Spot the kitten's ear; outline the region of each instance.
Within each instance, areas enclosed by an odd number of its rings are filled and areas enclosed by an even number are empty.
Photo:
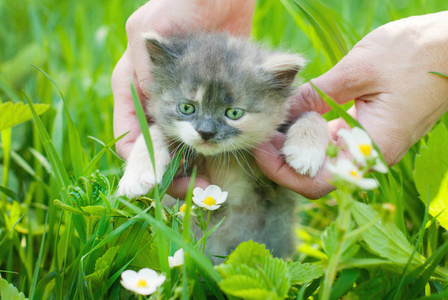
[[[306,64],[306,60],[302,56],[295,54],[288,54],[283,53],[279,54],[274,54],[268,57],[262,65],[263,71],[271,76],[274,85],[280,88],[285,88],[292,84],[297,74]]]
[[[152,62],[156,65],[161,65],[169,63],[173,61],[177,56],[173,50],[169,48],[168,44],[161,36],[154,32],[147,32],[142,34],[142,38],[144,39],[146,46]]]

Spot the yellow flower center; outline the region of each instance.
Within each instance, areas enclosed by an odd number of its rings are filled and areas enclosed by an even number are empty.
[[[137,287],[148,287],[146,280],[142,279],[140,279],[137,283]]]
[[[185,213],[186,211],[187,206],[188,205],[184,204],[180,207],[180,210],[178,210],[182,213]]]
[[[364,156],[370,156],[372,148],[371,145],[367,144],[361,144],[360,143],[359,148],[361,152]]]
[[[210,207],[216,204],[216,202],[214,198],[210,196],[209,196],[205,198],[203,202],[205,205]]]
[[[350,172],[350,173],[353,177],[358,178],[359,178],[359,177],[358,173],[354,170],[353,170],[351,171]]]

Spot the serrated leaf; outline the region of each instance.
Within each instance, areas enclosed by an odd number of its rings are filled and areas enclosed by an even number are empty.
[[[413,251],[413,248],[401,231],[397,228],[395,224],[391,222],[386,224],[380,219],[366,230],[360,233],[361,236],[368,246],[370,251],[379,256],[390,260],[402,265],[407,263]],[[356,222],[360,227],[367,224],[377,216],[378,212],[366,204],[358,202],[353,202],[350,208],[352,214]],[[424,262],[424,257],[417,253],[416,252],[413,257],[413,263],[420,264]]]
[[[4,279],[0,277],[0,299],[17,300],[27,299],[23,293],[18,291],[17,288]]]
[[[282,299],[285,298],[288,293],[290,286],[290,278],[289,269],[287,263],[283,260],[279,258],[274,258],[270,256],[262,257],[258,262],[258,268],[260,272],[263,272],[266,277],[270,279],[272,285],[276,291],[277,295]]]
[[[264,281],[264,278],[261,278],[260,275],[259,271],[244,264],[221,264],[215,267],[220,274],[223,278],[226,278],[238,275],[242,275],[253,278],[257,279],[260,281]]]
[[[219,283],[219,286],[226,294],[245,299],[251,299],[255,300],[262,299],[283,299],[277,296],[276,291],[268,290],[263,284],[263,283],[254,278],[249,277],[244,275],[237,275],[224,279]]]
[[[77,215],[79,215],[101,217],[107,209],[106,207],[97,205],[95,206],[81,206],[78,208],[62,203],[61,201],[56,199],[55,201],[54,199],[54,205],[59,208],[62,209],[66,210]],[[111,217],[124,217],[129,218],[133,216],[129,213],[125,211],[117,209],[111,209],[110,211]]]
[[[414,178],[417,189],[420,195],[420,199],[426,204],[428,200],[427,198],[429,192],[429,212],[433,217],[438,215],[437,219],[444,228],[448,230],[448,203],[446,200],[448,197],[448,159],[446,155],[446,149],[448,149],[448,131],[445,125],[441,123],[432,130],[429,134],[427,145],[422,145],[420,151],[415,160],[415,169]]]
[[[244,288],[252,291],[255,289],[259,290],[262,289],[269,294],[269,298],[274,296],[275,299],[283,299],[288,293],[290,286],[291,277],[289,273],[289,268],[287,263],[281,259],[273,257],[264,245],[256,243],[251,240],[242,243],[232,252],[224,263],[215,267],[225,280],[232,280],[236,278],[243,278],[248,285]],[[248,292],[242,291],[243,287],[237,287],[239,293],[234,293],[230,295],[246,298]],[[251,285],[252,279],[258,285]],[[231,287],[224,285],[228,290]]]
[[[154,240],[152,236],[149,232],[145,232],[142,237],[140,243],[138,247],[140,249],[145,245],[150,242],[152,243],[141,252],[137,255],[130,265],[136,268],[150,268],[156,270],[160,270],[159,255],[158,257],[157,236]],[[151,242],[152,238],[154,241]]]
[[[326,254],[330,256],[331,254],[335,252],[337,245],[340,244],[341,237],[337,235],[341,232],[336,228],[336,223],[332,222],[324,231],[321,236],[322,245],[324,250]],[[342,262],[353,257],[358,251],[360,247],[355,242],[357,241],[357,237],[354,237],[344,241],[342,245],[342,254],[340,260]],[[352,229],[354,226],[353,222],[351,222],[348,229]]]
[[[265,257],[272,256],[269,250],[267,250],[265,245],[256,243],[252,240],[248,240],[250,241],[243,242],[237,246],[235,250],[229,255],[225,263],[232,264],[246,264],[250,266],[254,266],[254,260],[260,257]]]
[[[321,265],[312,264],[310,263],[305,263],[295,262],[289,264],[289,273],[291,277],[291,285],[302,284],[309,282],[315,279],[323,276],[323,269]]]
[[[118,247],[111,247],[96,261],[95,266],[95,271],[91,274],[87,275],[85,278],[90,284],[93,290],[100,288],[102,284],[105,280],[109,272],[118,251]]]
[[[29,106],[21,102],[14,104],[11,102],[7,102],[0,105],[0,131],[12,127],[29,120],[33,117]],[[43,114],[50,106],[46,104],[34,104],[34,107],[38,115]]]

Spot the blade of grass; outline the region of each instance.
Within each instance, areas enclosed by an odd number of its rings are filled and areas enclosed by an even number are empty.
[[[153,146],[147,121],[145,114],[143,110],[142,105],[139,99],[133,84],[131,84],[132,96],[136,113],[141,131],[143,135],[152,164],[155,178],[157,178],[155,163],[154,149]],[[171,289],[169,288],[170,276],[171,273],[169,267],[168,261],[169,251],[165,237],[160,232],[156,232],[159,234],[158,243],[159,260],[161,271],[165,273],[167,277],[167,279],[164,284],[164,292],[167,298],[171,298]],[[162,222],[162,214],[161,201],[158,184],[156,181],[154,189],[156,208],[156,219],[160,222]]]
[[[83,172],[85,173],[83,174],[90,174],[93,172],[96,165],[102,156],[106,151],[106,150],[110,150],[111,151],[116,155],[110,148],[111,147],[118,141],[126,135],[127,133],[124,134],[114,139],[105,145],[103,149],[95,155],[95,156],[88,164],[85,168]]]
[[[150,224],[158,230],[169,239],[177,244],[182,247],[185,251],[189,252],[192,259],[199,267],[203,269],[205,273],[218,283],[221,279],[221,277],[217,271],[213,267],[209,259],[202,254],[189,243],[185,242],[178,232],[176,232],[162,222],[159,221],[149,214],[144,213],[144,211],[127,201],[122,199],[119,200],[136,213],[139,214],[139,217],[149,221]]]
[[[83,175],[84,166],[83,155],[83,150],[81,145],[81,141],[76,127],[70,115],[67,104],[62,92],[56,83],[51,77],[51,76],[44,71],[35,65],[31,65],[39,71],[52,82],[57,89],[59,93],[64,104],[66,116],[68,122],[69,144],[72,165],[73,167],[75,178],[78,178]]]
[[[343,270],[333,286],[332,289],[330,297],[331,300],[337,300],[351,288],[352,288],[355,281],[359,278],[360,274],[361,273],[359,269],[345,269],[347,270]]]
[[[62,163],[61,159],[57,153],[53,145],[49,135],[36,111],[35,110],[32,102],[26,94],[24,94],[27,101],[30,107],[35,122],[38,130],[39,135],[46,152],[59,187],[67,192],[67,189],[70,184],[70,180],[66,171]],[[64,203],[67,197],[64,193],[63,198]]]
[[[46,214],[44,229],[40,248],[38,258],[35,265],[33,279],[31,283],[30,294],[30,299],[41,299],[39,298],[35,298],[34,295],[35,291],[38,281],[40,270],[41,263],[42,259],[42,254],[43,254],[46,237],[47,232],[47,228],[48,214]]]
[[[425,270],[419,277],[415,278],[415,282],[413,283],[412,287],[409,291],[408,295],[418,295],[422,291],[423,291],[427,283],[428,283],[436,268],[441,261],[448,250],[448,240],[442,246],[438,247],[436,251],[428,260],[428,262],[431,261],[429,265]]]

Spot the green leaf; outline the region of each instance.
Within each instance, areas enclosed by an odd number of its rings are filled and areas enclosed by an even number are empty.
[[[118,247],[111,247],[96,261],[95,266],[95,272],[85,277],[85,280],[89,282],[93,290],[100,288],[102,284],[106,279],[118,251]]]
[[[148,243],[150,243],[149,247],[147,247],[137,255],[130,265],[136,268],[150,268],[156,270],[160,270],[160,266],[158,254],[158,239],[146,231],[140,240],[140,245],[139,243],[138,249],[142,249],[142,247]]]
[[[254,242],[251,240],[242,243],[232,252],[224,263],[215,267],[224,278],[223,285],[219,284],[223,291],[231,295],[248,299],[256,299],[248,296],[250,292],[263,293],[275,299],[282,299],[287,296],[290,287],[291,277],[289,273],[289,267],[287,263],[279,258],[274,258],[266,248],[265,246]],[[247,286],[241,286],[237,285],[231,287],[231,283],[236,279],[243,279]],[[252,285],[252,281],[258,284]]]
[[[341,241],[342,237],[337,235],[341,233],[336,226],[336,222],[332,222],[324,231],[321,236],[322,245],[324,250],[326,254],[330,255],[336,251],[336,248]],[[359,245],[355,244],[358,238],[356,236],[344,241],[342,245],[342,254],[340,260],[342,262],[353,257],[357,253],[359,249]],[[351,221],[349,229],[352,229],[354,224]]]
[[[226,260],[225,264],[246,264],[252,266],[257,262],[260,257],[267,257],[271,256],[270,251],[266,249],[265,245],[257,243],[251,240],[244,242],[240,243],[234,251],[230,254]]]
[[[44,125],[42,121],[39,117],[37,112],[28,96],[25,94],[26,100],[30,106],[31,111],[38,130],[39,135],[48,157],[51,164],[51,166],[60,188],[66,188],[70,185],[70,181],[69,177],[60,157],[59,156]]]
[[[266,277],[269,278],[272,285],[275,290],[280,298],[283,299],[287,296],[290,286],[290,278],[289,269],[287,263],[283,260],[279,258],[274,258],[270,256],[260,258],[259,263],[257,267],[260,272],[263,272]]]
[[[323,276],[323,270],[322,265],[313,264],[309,263],[293,262],[295,263],[289,263],[289,273],[291,277],[291,285],[303,284],[307,282],[310,282],[315,279]]]
[[[84,168],[83,151],[78,131],[70,115],[67,104],[62,92],[54,80],[44,71],[35,65],[31,65],[38,70],[52,82],[59,92],[59,93],[64,104],[65,111],[67,119],[68,125],[68,129],[71,160],[75,175],[75,177],[81,176]]]
[[[415,183],[421,199],[426,204],[429,191],[429,212],[433,217],[438,216],[437,219],[444,228],[448,230],[448,203],[446,200],[448,197],[448,159],[446,155],[446,150],[448,147],[448,131],[445,125],[441,123],[432,130],[429,134],[427,145],[422,145],[420,151],[415,160],[415,171],[414,175]]]
[[[247,266],[249,265],[243,264],[225,264],[225,263],[219,265],[215,267],[222,277],[225,278],[234,276],[238,275],[242,275],[253,278],[257,279],[262,282],[266,281],[265,280],[265,279],[261,277],[259,272],[257,269]]]
[[[6,195],[12,199],[13,199],[17,200],[18,198],[16,194],[16,193],[9,189],[0,185],[0,192],[4,193]]]
[[[10,284],[4,279],[0,277],[0,299],[17,300],[27,299],[23,293],[18,291],[17,288]]]
[[[31,111],[29,105],[26,105],[22,102],[14,104],[11,102],[7,102],[0,105],[0,131],[7,129],[29,120],[32,119],[33,116]],[[35,104],[34,107],[38,116],[42,114],[50,107],[46,104]]]
[[[380,218],[379,221],[360,233],[361,236],[366,243],[369,251],[381,257],[394,261],[398,264],[402,265],[406,264],[413,251],[413,248],[401,231],[397,228],[395,224],[391,222],[384,224]],[[378,212],[369,206],[359,202],[353,202],[350,208],[352,215],[359,227],[367,224],[377,216]],[[422,264],[424,261],[424,257],[415,252],[412,263],[415,264]]]
[[[101,217],[107,209],[106,207],[97,205],[95,206],[81,206],[78,208],[62,203],[61,201],[56,199],[55,201],[54,199],[54,205],[59,208],[62,209],[66,210],[77,215],[92,216]],[[117,209],[110,209],[111,217],[125,217],[129,218],[134,216],[133,215],[125,211]]]
[[[330,299],[335,300],[340,299],[342,295],[346,293],[349,289],[353,287],[353,285],[360,275],[360,270],[358,269],[347,269],[342,271],[340,275],[334,284],[331,292]]]
[[[227,294],[245,299],[251,299],[255,300],[262,299],[282,299],[273,291],[267,290],[263,283],[254,278],[243,275],[236,275],[229,278],[224,279],[219,283],[219,287]]]

